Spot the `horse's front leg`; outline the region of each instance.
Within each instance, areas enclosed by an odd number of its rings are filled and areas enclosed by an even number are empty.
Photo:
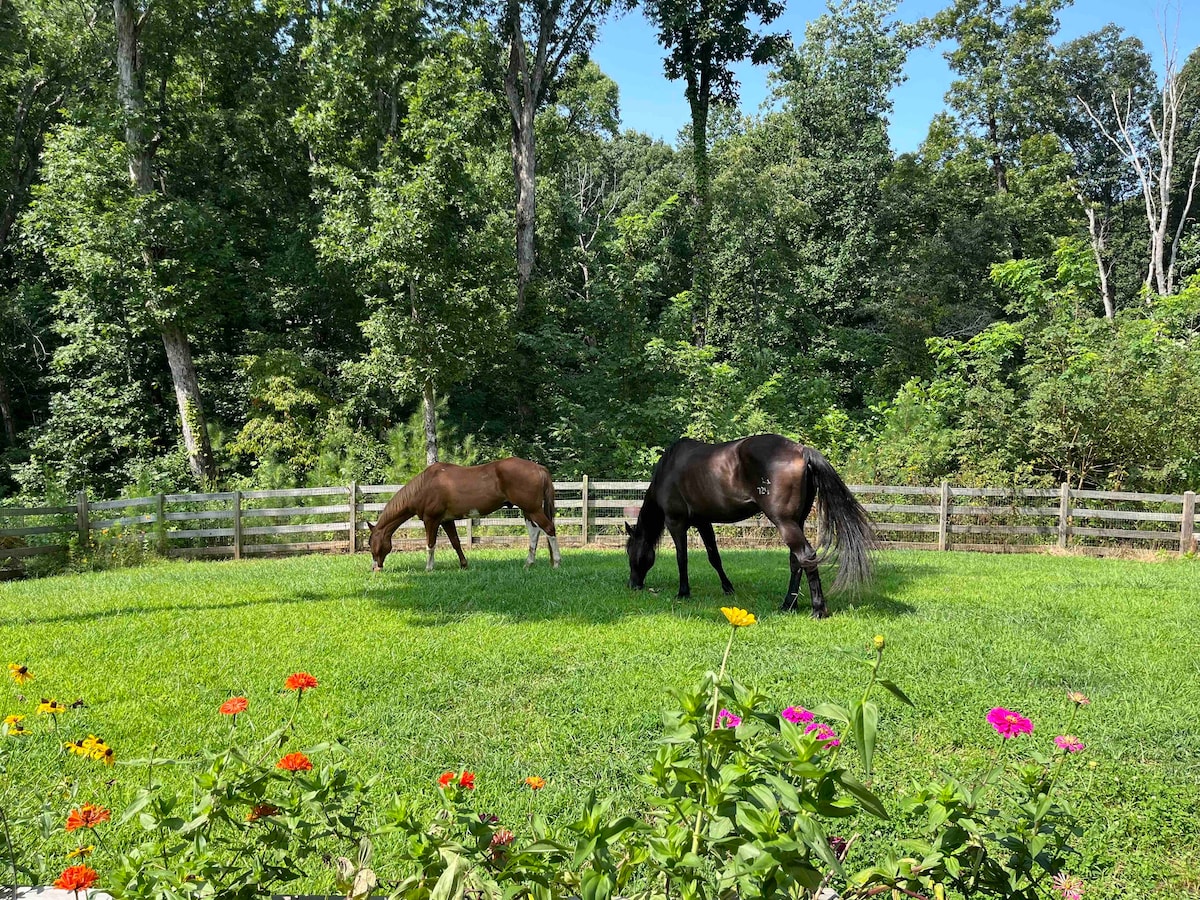
[[[434,569],[434,558],[437,535],[440,523],[436,518],[424,520],[427,540],[427,558],[426,571],[429,572]]]
[[[667,527],[675,544],[679,579],[678,598],[690,598],[690,584],[688,576],[687,539],[688,522],[674,522],[668,521]]]
[[[700,535],[706,549],[709,561],[719,576],[723,592],[727,595],[734,594],[734,589],[723,568],[716,541],[715,534],[712,524],[708,522],[697,522],[695,527]]]

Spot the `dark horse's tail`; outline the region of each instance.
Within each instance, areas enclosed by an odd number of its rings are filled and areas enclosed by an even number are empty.
[[[543,511],[553,524],[555,516],[555,494],[553,480],[548,470],[543,469]]]
[[[823,551],[836,549],[839,562],[837,576],[832,586],[833,590],[845,589],[856,590],[868,582],[872,574],[870,553],[875,543],[873,532],[866,512],[825,457],[812,447],[805,446],[803,452],[807,470],[816,494],[816,507],[821,520],[817,550]]]

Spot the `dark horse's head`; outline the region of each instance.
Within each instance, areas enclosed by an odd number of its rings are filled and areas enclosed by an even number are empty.
[[[368,522],[367,524],[370,536],[369,541],[370,551],[373,559],[372,572],[382,571],[385,560],[392,548],[391,534],[384,529],[380,529]]]
[[[627,535],[626,549],[630,566],[629,587],[638,590],[643,588],[646,575],[655,563],[656,547],[659,535],[652,536],[639,520],[638,524],[632,527],[626,522],[625,527]]]

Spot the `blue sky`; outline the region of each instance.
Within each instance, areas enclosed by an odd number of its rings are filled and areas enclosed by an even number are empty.
[[[639,10],[605,24],[592,54],[603,70],[619,84],[623,125],[672,142],[689,117],[681,82],[668,82],[662,71],[662,52],[653,30]],[[1171,0],[1164,17],[1163,0],[1078,0],[1061,14],[1060,40],[1069,40],[1113,22],[1140,38],[1153,55],[1161,72],[1163,54],[1160,27],[1164,26],[1167,34],[1177,33],[1180,64],[1200,41],[1200,0]],[[894,111],[889,132],[896,152],[914,151],[924,137],[931,117],[942,109],[951,76],[940,49],[919,49],[912,52],[905,68],[907,79],[894,93]],[[767,69],[746,64],[738,68],[743,110],[755,113],[767,97]],[[806,23],[825,11],[825,0],[791,0],[776,27],[788,30],[797,42],[802,38]],[[948,4],[948,0],[900,0],[899,17],[909,22],[932,14]]]

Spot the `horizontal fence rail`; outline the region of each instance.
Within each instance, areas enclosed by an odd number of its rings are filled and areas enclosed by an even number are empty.
[[[91,502],[82,491],[72,506],[0,507],[0,570],[22,569],[35,557],[127,549],[175,557],[224,557],[311,552],[358,552],[367,548],[364,533],[400,485],[351,485],[330,487],[178,494]],[[941,550],[1033,551],[1054,548],[1096,552],[1124,548],[1195,552],[1198,533],[1196,492],[1173,494],[1075,490],[1065,483],[1056,489],[964,488],[943,483],[929,486],[849,485],[872,519],[881,546]],[[591,481],[586,475],[579,481],[556,481],[556,527],[561,545],[620,546],[625,540],[624,524],[636,521],[648,481]],[[469,546],[524,543],[527,538],[520,509],[505,509],[456,521],[460,536]],[[774,527],[762,515],[716,528],[724,541],[745,547],[778,544]],[[425,546],[424,523],[414,519],[399,527],[392,540],[396,550]]]

